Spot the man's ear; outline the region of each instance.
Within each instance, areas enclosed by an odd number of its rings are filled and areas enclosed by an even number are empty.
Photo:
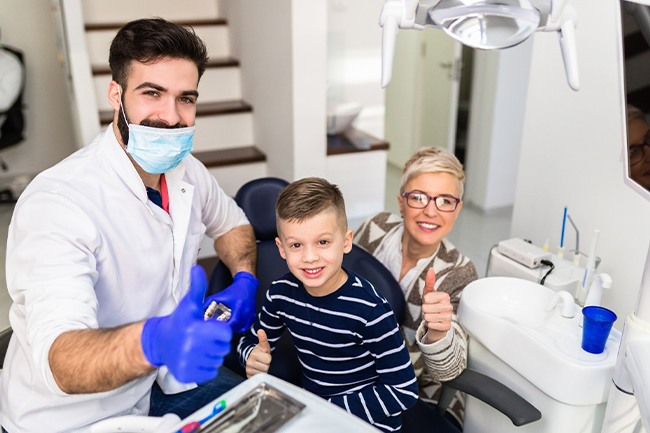
[[[121,95],[123,91],[121,87],[116,81],[112,80],[109,85],[108,92],[108,99],[110,104],[114,110],[119,111],[120,109]]]

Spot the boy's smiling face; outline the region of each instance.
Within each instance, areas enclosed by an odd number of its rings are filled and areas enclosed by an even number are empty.
[[[345,231],[340,225],[335,211],[331,209],[299,222],[282,220],[278,222],[278,235],[276,242],[281,256],[286,260],[289,270],[303,283],[309,294],[313,296],[324,296],[334,292],[346,281],[347,275],[341,267],[344,254],[351,250],[353,234],[351,230]]]

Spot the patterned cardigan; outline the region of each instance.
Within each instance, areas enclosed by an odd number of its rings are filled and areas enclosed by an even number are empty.
[[[460,254],[453,244],[444,238],[437,252],[430,257],[427,265],[405,294],[407,308],[404,321],[400,326],[407,345],[418,381],[421,399],[434,403],[439,401],[441,389],[440,381],[451,380],[463,371],[467,362],[467,336],[458,321],[456,315],[461,292],[467,284],[478,278],[475,268],[470,259]],[[452,328],[444,338],[433,344],[425,344],[421,342],[426,330],[421,311],[422,295],[426,273],[430,266],[434,268],[436,276],[435,290],[448,292],[454,311],[452,322]],[[404,224],[400,216],[385,211],[373,216],[364,222],[355,235],[354,242],[374,256],[388,235],[395,233]],[[464,412],[464,394],[457,392],[448,410],[462,425]]]

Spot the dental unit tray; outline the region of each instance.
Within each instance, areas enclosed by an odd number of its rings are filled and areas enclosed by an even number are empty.
[[[278,430],[304,409],[305,405],[266,383],[262,382],[248,393],[233,403],[225,410],[201,426],[198,432],[207,433],[272,433]]]

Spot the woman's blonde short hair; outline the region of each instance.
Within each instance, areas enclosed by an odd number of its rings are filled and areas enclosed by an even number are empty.
[[[459,198],[463,198],[465,176],[463,166],[455,155],[443,148],[430,147],[428,148],[422,148],[415,153],[405,164],[403,168],[400,187],[400,194],[404,192],[407,184],[414,178],[421,174],[428,173],[448,173],[457,178],[458,184]]]

